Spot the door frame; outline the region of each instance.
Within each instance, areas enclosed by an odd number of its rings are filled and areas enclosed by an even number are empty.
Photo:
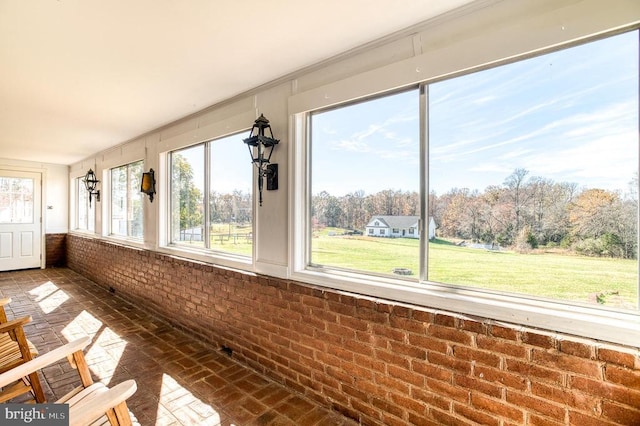
[[[0,162],[0,175],[2,171],[15,172],[26,172],[40,175],[40,209],[39,213],[40,221],[40,269],[45,269],[46,265],[46,235],[45,231],[46,227],[46,182],[47,172],[45,168],[39,168],[19,166]]]

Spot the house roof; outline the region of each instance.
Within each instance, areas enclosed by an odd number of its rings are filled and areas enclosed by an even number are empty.
[[[400,229],[414,227],[418,224],[419,216],[402,216],[384,215],[379,216],[373,216],[369,222],[367,226],[371,226],[371,223],[375,220],[379,220],[384,223],[390,228],[396,228]]]

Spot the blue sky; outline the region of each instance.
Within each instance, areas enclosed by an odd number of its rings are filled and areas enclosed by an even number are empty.
[[[249,134],[249,129],[245,133],[235,134],[214,140],[211,144],[211,166],[210,171],[211,175],[212,189],[219,193],[230,193],[237,189],[246,193],[252,190],[253,165],[246,145],[243,141]],[[202,190],[204,181],[204,152],[203,145],[198,145],[177,152],[188,160],[192,167],[194,175],[194,184]]]
[[[574,182],[581,186],[625,191],[638,169],[638,32],[634,31],[588,44],[429,85],[429,128],[430,188],[440,195],[455,187],[483,190],[490,185],[500,185],[517,168],[528,169],[529,177],[538,176],[557,182]],[[325,190],[335,196],[363,189],[367,195],[385,189],[415,191],[419,190],[418,167],[418,101],[417,90],[316,114],[313,119],[312,135],[313,147],[313,194]]]

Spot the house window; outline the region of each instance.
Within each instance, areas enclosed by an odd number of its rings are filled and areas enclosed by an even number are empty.
[[[374,244],[378,252],[371,254],[372,240],[366,235],[358,238],[328,237],[328,230],[335,231],[336,236],[343,235],[346,230],[364,230],[369,224],[368,235],[374,235],[374,227],[384,226],[380,220],[373,220],[377,215],[417,215],[419,210],[419,147],[418,90],[411,90],[330,110],[314,112],[310,115],[312,172],[311,177],[312,232],[310,258],[312,264],[390,275],[394,268],[418,269],[419,257],[419,241],[410,240],[400,250],[397,245]],[[383,262],[371,262],[371,255],[384,260]],[[377,235],[385,235],[385,230],[381,228]]]
[[[242,144],[242,136],[237,134],[175,151],[169,153],[170,165],[170,222],[171,234],[170,244],[191,249],[248,257],[252,255],[253,240],[252,223],[252,169],[246,160],[246,145]]]
[[[143,238],[143,199],[140,190],[140,181],[143,170],[144,161],[138,161],[123,166],[112,168],[110,174],[111,180],[110,184],[111,192],[111,228],[110,233],[115,236],[128,237],[139,239]]]
[[[423,82],[419,88],[307,113],[309,159],[307,193],[311,201],[310,215],[306,220],[308,232],[305,270],[343,277],[365,274],[386,283],[381,277],[390,276],[433,288],[466,289],[482,288],[482,294],[527,296],[577,305],[589,304],[623,310],[638,310],[638,76],[638,30],[448,79]],[[384,241],[374,239],[372,216],[421,216],[424,229],[418,231],[419,238],[400,238]],[[365,229],[370,231],[361,238],[328,238],[326,230]],[[399,267],[415,272],[407,278],[392,275]],[[429,240],[431,217],[438,230],[438,238]],[[428,209],[421,215],[420,204]]]
[[[75,178],[75,190],[77,195],[76,224],[75,228],[80,231],[95,232],[95,211],[96,201],[94,196],[90,205],[89,200],[89,195],[87,191],[82,177]]]

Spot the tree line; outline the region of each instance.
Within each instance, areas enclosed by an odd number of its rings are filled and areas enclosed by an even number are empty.
[[[454,188],[441,195],[431,192],[429,196],[429,216],[433,217],[437,226],[437,235],[442,238],[460,239],[478,243],[495,244],[523,252],[543,246],[565,248],[584,255],[632,259],[637,257],[637,232],[638,200],[635,188],[624,194],[620,192],[593,188],[580,188],[574,183],[556,182],[540,177],[530,177],[526,169],[516,169],[501,185],[489,186],[482,192],[465,188]],[[365,195],[364,191],[358,191],[338,197],[323,191],[312,197],[312,214],[314,228],[323,226],[362,230],[373,215],[419,215],[419,194],[415,192],[394,190],[384,190],[375,194]],[[637,188],[637,175],[629,187]]]
[[[201,228],[204,224],[204,201],[203,192],[195,185],[193,168],[182,155],[177,154],[172,157],[171,177],[172,211],[172,219],[177,227],[176,231],[180,231],[193,228]],[[209,206],[209,224],[224,223],[250,224],[252,220],[252,197],[248,191],[235,190],[230,193],[223,193],[215,191],[211,191],[208,198]]]
[[[585,255],[637,259],[638,176],[633,177],[628,193],[592,188],[579,188],[576,183],[557,182],[541,177],[530,177],[527,169],[517,169],[499,185],[489,186],[482,192],[465,188],[453,188],[441,196],[432,191],[429,195],[429,216],[434,218],[438,237],[465,240],[476,243],[495,244],[523,252],[541,247],[561,247]],[[311,215],[313,228],[330,227],[362,231],[373,215],[419,216],[420,196],[418,192],[387,189],[367,196],[362,189],[342,196],[334,196],[325,191],[312,196]],[[187,161],[177,154],[172,167],[172,175],[174,220],[179,217],[180,230],[203,225],[203,195],[193,182],[193,171]],[[240,191],[229,193],[211,192],[208,196],[210,223],[250,223],[252,219],[252,199],[249,193]]]

